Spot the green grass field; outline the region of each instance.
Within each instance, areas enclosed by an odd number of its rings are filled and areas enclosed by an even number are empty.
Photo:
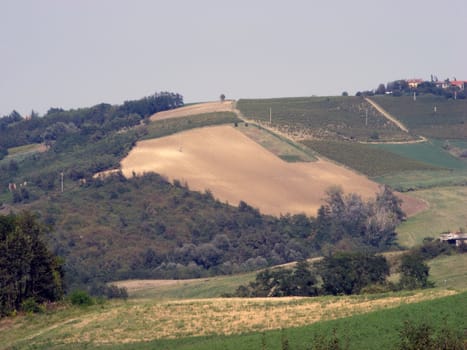
[[[429,164],[437,167],[458,170],[462,170],[467,169],[467,162],[454,157],[447,151],[443,150],[439,142],[429,142],[410,144],[382,144],[374,145],[374,147],[411,159]]]
[[[399,97],[389,96],[375,96],[370,98],[408,127],[411,133],[433,138],[448,139],[463,139],[467,138],[467,100],[454,100],[432,95],[423,95],[417,97],[415,102],[411,96],[403,96]]]
[[[411,195],[429,202],[429,208],[423,212],[412,217],[398,226],[397,231],[399,244],[406,247],[411,247],[422,242],[424,237],[439,237],[439,234],[446,231],[455,231],[462,227],[467,227],[467,218],[466,214],[467,202],[467,187],[442,187],[412,192]]]
[[[417,190],[440,187],[455,186],[467,186],[467,170],[439,170],[435,171],[427,170],[424,171],[420,170],[418,171],[409,171],[397,172],[380,176],[372,177],[375,181],[386,184],[398,191],[404,192],[406,191]]]
[[[430,269],[430,279],[435,283],[438,288],[447,288],[459,290],[467,290],[467,254],[458,254],[447,256],[440,256],[428,262]]]
[[[305,138],[336,139],[353,139],[366,141],[385,140],[407,140],[413,138],[399,129],[393,123],[389,122],[367,102],[363,98],[357,97],[301,97],[295,98],[261,99],[249,100],[243,99],[238,101],[237,107],[246,118],[268,123],[270,119],[270,110],[272,118],[272,126],[287,134],[301,139]]]
[[[440,169],[439,166],[432,165],[408,158],[402,156],[377,147],[373,145],[356,143],[329,141],[307,140],[301,142],[305,145],[320,154],[356,170],[371,177],[416,170],[433,170]]]

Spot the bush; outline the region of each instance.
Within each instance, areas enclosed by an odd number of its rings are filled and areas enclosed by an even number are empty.
[[[31,297],[23,301],[21,305],[21,310],[28,313],[40,313],[44,312],[44,308],[42,305],[38,304],[36,300],[35,299]]]
[[[111,299],[115,299],[119,298],[122,299],[127,300],[128,296],[128,293],[126,288],[124,287],[121,288],[115,285],[108,285],[106,289],[106,294],[107,298]]]
[[[71,293],[69,298],[72,305],[81,306],[89,306],[94,304],[94,300],[86,291],[82,291],[78,290]]]

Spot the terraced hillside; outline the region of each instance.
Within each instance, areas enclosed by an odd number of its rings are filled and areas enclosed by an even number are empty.
[[[299,98],[253,99],[242,99],[238,101],[237,107],[246,118],[263,123],[268,123],[272,120],[272,127],[296,139],[300,140],[313,138],[337,140],[380,141],[403,141],[416,139],[401,130],[397,125],[388,120],[371,105],[361,97],[303,97]]]
[[[375,96],[371,98],[387,111],[405,124],[412,133],[425,136],[430,138],[451,139],[463,139],[467,138],[467,100],[454,100],[432,95],[417,96],[415,102],[412,96],[402,96],[398,97],[388,96]]]

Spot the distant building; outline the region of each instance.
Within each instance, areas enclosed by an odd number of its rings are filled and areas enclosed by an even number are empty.
[[[450,85],[453,86],[455,86],[459,88],[459,90],[463,91],[467,85],[467,81],[457,80],[453,80],[455,81],[450,81]]]
[[[417,88],[420,84],[424,82],[424,80],[422,79],[409,79],[405,81],[407,82],[407,83],[410,88]]]
[[[454,245],[459,246],[462,244],[467,244],[467,233],[457,232],[455,233],[442,233],[440,236],[440,241],[444,241],[449,243],[452,244],[456,244]]]

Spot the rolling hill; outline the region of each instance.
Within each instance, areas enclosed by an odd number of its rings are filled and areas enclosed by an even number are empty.
[[[77,348],[93,347],[178,348],[256,348],[262,344],[278,348],[286,333],[296,348],[309,348],[309,333],[330,334],[333,327],[350,335],[353,348],[372,347],[375,339],[392,345],[397,337],[397,329],[409,315],[428,315],[430,311],[438,327],[443,322],[441,314],[449,315],[448,322],[461,324],[465,318],[465,292],[457,295],[453,289],[465,289],[465,256],[443,256],[430,262],[438,289],[431,291],[348,297],[304,299],[214,299],[253,278],[254,272],[264,267],[322,254],[313,232],[317,229],[315,215],[329,186],[340,185],[347,192],[356,192],[367,198],[372,197],[381,182],[414,192],[398,195],[403,199],[410,217],[398,227],[399,243],[405,246],[419,244],[425,236],[436,237],[440,230],[455,230],[465,224],[465,187],[439,187],[452,179],[456,186],[464,181],[464,161],[445,150],[442,136],[463,122],[463,105],[439,100],[440,111],[451,107],[453,112],[444,119],[423,119],[422,114],[404,113],[414,106],[404,98],[399,105],[390,97],[377,98],[378,102],[408,126],[409,133],[402,131],[359,98],[340,97],[312,98],[229,101],[192,105],[153,114],[147,100],[117,106],[101,105],[71,112],[54,110],[39,123],[36,132],[19,124],[7,126],[19,136],[2,139],[16,145],[0,163],[1,173],[0,209],[4,212],[27,209],[36,212],[44,223],[55,228],[48,232],[47,240],[54,253],[65,258],[69,287],[97,292],[104,282],[132,278],[172,278],[170,282],[123,281],[120,285],[137,286],[137,297],[125,302],[109,302],[82,309],[60,304],[40,315],[22,315],[0,321],[0,335],[4,341],[0,347]],[[357,237],[344,237],[345,244],[335,245],[374,249]],[[17,143],[48,135],[45,131],[57,133],[46,145]],[[440,138],[424,143],[390,144],[383,141],[411,142],[418,139],[418,135]],[[420,98],[418,102],[426,108],[433,100]],[[450,143],[460,148],[465,146],[463,138]],[[9,192],[8,183],[18,184],[17,190]],[[366,332],[346,332],[350,328]],[[461,126],[456,135],[463,137]],[[97,127],[102,120],[106,128]],[[428,189],[415,190],[425,184]]]

